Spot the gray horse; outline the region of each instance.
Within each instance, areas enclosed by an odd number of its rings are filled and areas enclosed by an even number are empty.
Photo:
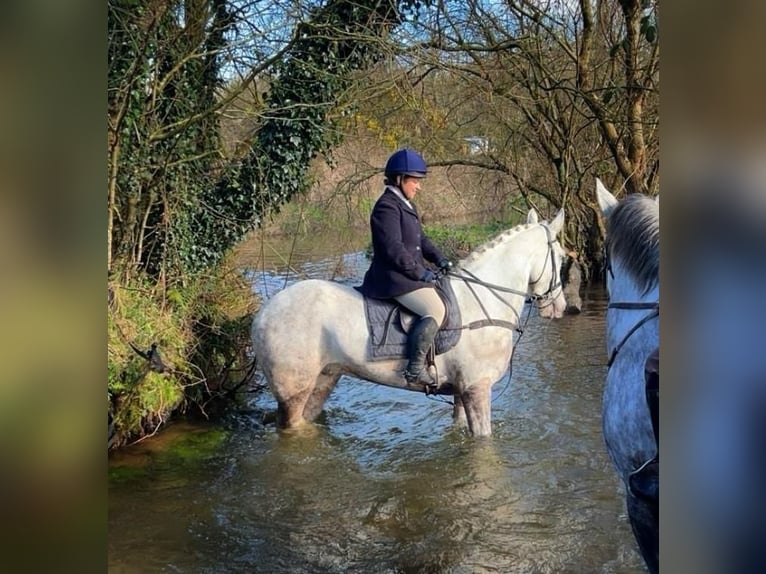
[[[513,346],[513,333],[526,298],[532,296],[542,317],[560,318],[567,306],[560,280],[563,250],[556,238],[565,223],[563,209],[550,223],[538,221],[537,213],[531,210],[526,223],[515,227],[477,249],[458,265],[454,274],[467,279],[452,278],[453,289],[466,327],[454,348],[436,357],[438,373],[445,376],[455,397],[454,421],[475,436],[491,435],[490,405],[491,387],[507,370]],[[322,280],[305,280],[290,286],[265,303],[253,322],[252,339],[257,360],[278,403],[278,425],[285,428],[300,427],[316,418],[341,375],[347,374],[379,384],[422,392],[422,385],[408,385],[402,376],[406,358],[372,361],[369,355],[370,342],[362,295],[352,287]]]
[[[608,371],[602,406],[603,432],[608,452],[626,488],[626,502],[631,525],[640,550],[650,572],[659,572],[659,473],[657,412],[651,413],[652,397],[658,398],[659,360],[659,200],[640,194],[629,195],[620,202],[596,179],[597,198],[607,223],[607,286],[609,297],[606,324]],[[652,381],[656,384],[656,395],[647,394],[648,383]]]

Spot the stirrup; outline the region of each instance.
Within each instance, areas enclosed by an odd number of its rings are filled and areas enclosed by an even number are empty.
[[[428,369],[424,367],[420,372],[416,373],[411,372],[408,368],[403,373],[404,378],[408,384],[424,384],[430,386],[436,386],[436,382],[434,381],[432,376],[428,373]]]
[[[441,386],[429,372],[429,368],[425,368],[415,375],[408,370],[405,370],[403,374],[405,381],[409,384],[418,384],[423,385],[423,390],[426,396],[435,395]]]

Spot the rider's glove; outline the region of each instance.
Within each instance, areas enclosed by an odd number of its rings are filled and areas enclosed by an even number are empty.
[[[436,274],[432,271],[428,269],[427,268],[421,278],[421,281],[427,282],[431,283],[436,281],[438,279],[437,278]]]

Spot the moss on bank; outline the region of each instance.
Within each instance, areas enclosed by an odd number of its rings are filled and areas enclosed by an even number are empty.
[[[109,285],[108,332],[108,384],[107,401],[109,425],[109,449],[115,448],[154,432],[174,414],[193,409],[206,415],[216,399],[231,393],[248,374],[249,359],[247,353],[250,320],[255,305],[251,288],[239,272],[226,263],[209,274],[201,274],[180,285],[162,289],[144,279],[133,280],[127,284],[113,283]]]
[[[181,422],[169,425],[161,434],[147,441],[111,453],[108,476],[110,485],[130,482],[137,479],[143,480],[157,468],[172,468],[174,473],[181,475],[188,469],[197,467],[201,461],[215,456],[220,452],[221,446],[230,436],[230,432],[213,425],[188,424]]]

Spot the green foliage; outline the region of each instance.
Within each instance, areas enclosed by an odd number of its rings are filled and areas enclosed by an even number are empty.
[[[196,276],[187,281],[187,286],[170,289],[166,298],[160,291],[147,288],[148,281],[135,281],[130,287],[110,285],[111,302],[108,318],[108,406],[113,427],[112,446],[118,446],[154,430],[176,412],[210,399],[214,394],[226,392],[232,378],[238,383],[244,376],[249,359],[244,355],[253,309],[253,300],[250,288],[242,276],[223,264],[213,274]],[[150,363],[130,345],[143,352],[156,343],[165,371],[158,372],[150,368]]]
[[[210,208],[200,199],[230,168],[220,162],[216,92],[220,85],[220,53],[235,22],[226,0],[209,0],[191,4],[176,0],[153,2],[146,0],[110,0],[108,5],[109,57],[108,91],[111,188],[115,190],[109,204],[110,221],[113,226],[111,250],[116,271],[138,269],[156,277],[163,272],[172,276],[201,269],[205,262],[194,249],[198,242],[206,243],[194,227],[195,214]]]
[[[175,0],[110,0],[108,7],[109,54],[110,186],[111,271],[122,273],[140,270],[154,277],[180,278],[219,262],[222,256],[269,213],[307,189],[309,163],[320,154],[328,158],[341,138],[336,116],[338,95],[345,92],[357,71],[366,69],[381,56],[381,38],[401,22],[405,14],[416,14],[426,2],[403,0],[399,9],[392,0],[333,0],[316,6],[294,31],[289,50],[266,70],[261,79],[269,85],[263,117],[254,131],[250,149],[240,160],[226,161],[219,138],[218,97],[223,73],[219,56],[244,23],[245,14],[233,0],[202,0],[192,3]],[[245,84],[231,89],[248,89]]]
[[[425,231],[429,238],[444,252],[445,256],[454,261],[463,258],[480,245],[498,233],[512,226],[511,224],[500,222],[493,222],[486,224],[452,225],[444,226],[425,226]]]
[[[237,188],[254,190],[256,210],[262,213],[271,208],[275,209],[309,188],[308,170],[313,159],[321,155],[330,158],[332,150],[341,140],[340,118],[332,117],[339,95],[345,92],[353,81],[355,72],[368,68],[381,56],[378,37],[400,21],[395,5],[386,0],[370,0],[362,2],[349,2],[345,0],[334,0],[314,10],[309,20],[297,28],[297,40],[287,56],[275,65],[265,120],[259,130],[251,152],[243,163]],[[352,110],[345,109],[342,114],[348,116]]]
[[[152,344],[156,344],[165,365],[174,366],[182,363],[187,340],[183,323],[178,321],[172,309],[162,307],[161,303],[149,290],[138,285],[130,290],[116,286],[111,287],[112,302],[108,316],[108,403],[114,429],[114,444],[118,445],[146,432],[150,432],[175,409],[180,405],[183,395],[183,381],[175,372],[159,373],[151,370],[149,363],[132,348],[131,344],[141,351],[149,349]]]

